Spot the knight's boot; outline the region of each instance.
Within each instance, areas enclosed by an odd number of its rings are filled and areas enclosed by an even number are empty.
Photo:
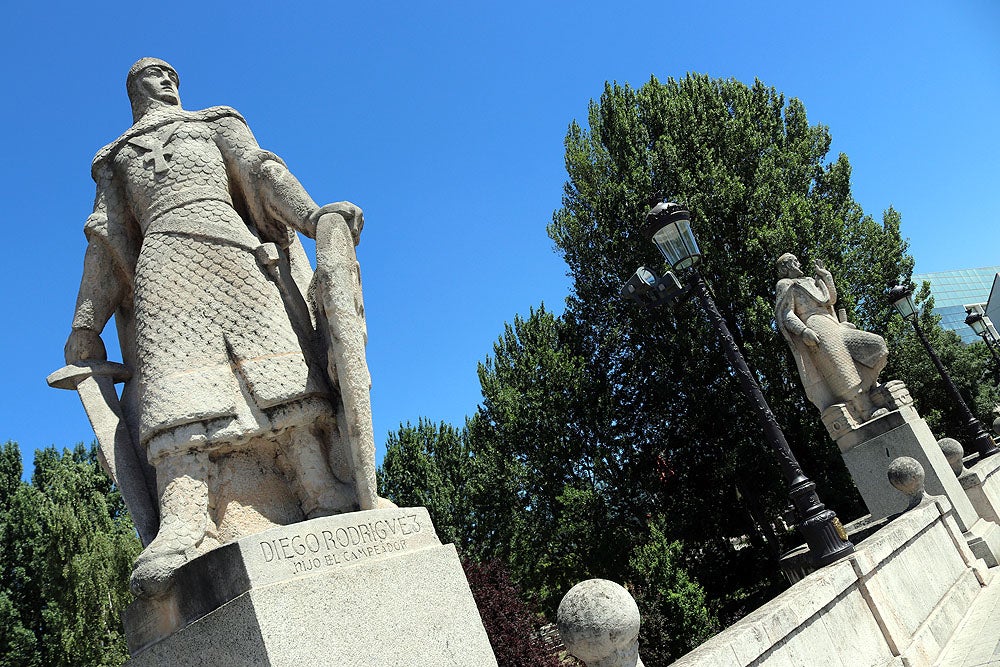
[[[335,476],[331,471],[325,452],[327,447],[321,429],[312,429],[303,426],[291,429],[286,434],[282,451],[286,470],[303,512],[307,519],[338,514],[357,510],[357,502],[350,487]]]
[[[130,579],[132,593],[140,597],[155,597],[164,593],[170,588],[174,571],[197,554],[197,548],[205,537],[209,522],[208,472],[209,454],[188,452],[164,457],[156,466],[156,471],[160,501],[160,525],[155,539],[146,547],[137,560]]]

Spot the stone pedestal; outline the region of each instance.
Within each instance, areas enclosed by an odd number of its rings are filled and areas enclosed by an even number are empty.
[[[960,637],[968,637],[963,619],[975,603],[995,604],[987,586],[996,586],[994,574],[968,550],[945,498],[928,499],[856,545],[855,553],[842,560],[819,569],[677,661],[670,667],[769,667],[833,665],[841,666],[926,667],[933,665],[988,665],[993,646],[989,647],[982,662],[941,660],[942,649]]]
[[[132,658],[128,667],[261,666],[275,667],[320,664],[374,667],[403,665],[486,666],[497,665],[454,546],[440,544],[425,508],[398,508],[327,517],[272,529],[224,546],[182,566],[170,598],[137,601],[126,611],[125,626]]]
[[[1000,526],[990,521],[983,520],[952,471],[928,425],[911,405],[903,405],[897,409],[858,426],[843,430],[835,439],[855,483],[873,519],[877,519],[903,512],[907,506],[907,497],[894,489],[887,480],[887,468],[894,459],[901,456],[907,456],[917,460],[924,468],[926,492],[931,495],[948,497],[956,521],[974,554],[992,567],[1000,562]]]
[[[996,523],[1000,523],[1000,454],[978,461],[960,475],[958,479],[978,513],[983,518]]]

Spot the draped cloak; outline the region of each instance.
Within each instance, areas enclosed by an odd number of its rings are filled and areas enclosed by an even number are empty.
[[[833,311],[837,293],[820,280],[803,277],[779,279],[776,291],[775,317],[778,326],[792,350],[807,397],[822,411],[836,403],[846,403],[860,391],[870,389],[887,358],[887,349],[884,339],[876,334],[856,329],[840,323]],[[820,342],[814,347],[806,345],[801,334],[807,328],[814,330]]]

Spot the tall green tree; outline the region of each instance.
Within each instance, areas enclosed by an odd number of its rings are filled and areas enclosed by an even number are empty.
[[[667,198],[689,206],[703,256],[702,268],[720,308],[807,473],[818,483],[823,499],[847,521],[864,512],[838,452],[805,397],[791,355],[773,323],[774,260],[784,252],[795,252],[807,267],[816,259],[824,261],[840,285],[840,305],[860,327],[884,334],[890,315],[884,295],[890,285],[909,278],[913,264],[899,230],[900,216],[890,208],[877,223],[850,196],[850,161],[842,154],[827,162],[831,138],[827,127],[809,123],[803,103],[762,85],[690,75],[661,82],[654,78],[639,89],[608,83],[600,99],[590,104],[586,128],[573,122],[566,137],[567,180],[561,207],[548,229],[574,281],[564,318],[580,339],[588,375],[606,378],[601,400],[613,407],[612,414],[590,423],[591,436],[606,456],[620,462],[637,495],[670,518],[664,530],[702,556],[690,563],[716,600],[734,583],[729,576],[736,555],[730,541],[750,534],[762,559],[775,554],[773,521],[788,504],[776,461],[763,443],[756,418],[731,375],[716,336],[696,305],[687,301],[670,310],[643,310],[619,297],[620,286],[638,264],[661,268],[663,259],[639,233],[646,211],[654,201]]]
[[[476,509],[493,517],[494,532],[480,531],[479,555],[504,560],[520,588],[530,591],[543,610],[552,613],[564,593],[579,580],[623,570],[630,546],[628,533],[642,525],[643,517],[634,513],[631,494],[622,492],[628,484],[620,465],[591,430],[594,423],[603,421],[610,412],[603,380],[590,374],[575,330],[541,306],[526,318],[517,316],[494,345],[493,354],[478,367],[484,401],[469,426],[471,446],[477,457],[489,462],[495,493]]]
[[[378,471],[380,492],[399,506],[421,506],[427,508],[438,534],[445,543],[454,543],[461,552],[466,553],[470,549],[474,522],[472,511],[472,500],[477,494],[476,462],[472,457],[466,442],[466,431],[443,422],[436,425],[421,417],[415,427],[409,422],[388,436],[385,455]]]
[[[20,455],[16,444],[8,442],[0,452],[0,540],[4,556],[0,564],[0,665],[72,667],[123,664],[128,656],[120,616],[131,599],[127,586],[131,565],[141,548],[122,499],[97,464],[95,449],[81,446],[60,452],[53,448],[37,451],[30,485],[22,481]]]
[[[38,532],[37,518],[30,510],[33,498],[30,488],[21,481],[23,470],[19,447],[9,440],[0,449],[0,644],[0,667],[12,667],[19,665],[41,665],[37,647],[38,641],[31,628],[33,620],[38,618],[38,590],[34,583],[27,556],[30,537]]]
[[[461,431],[447,424],[434,425],[422,418],[416,427],[406,424],[388,438],[386,455],[379,472],[381,489],[394,503],[426,505],[442,538],[457,544],[464,556],[479,562],[502,560],[516,581],[544,611],[553,612],[563,593],[580,579],[622,569],[627,562],[631,542],[614,533],[628,531],[607,501],[624,495],[603,492],[611,485],[619,489],[626,484],[615,461],[607,461],[584,429],[592,421],[581,413],[608,409],[600,404],[585,377],[585,359],[576,353],[569,327],[542,306],[526,318],[516,317],[494,345],[494,353],[478,368],[484,400],[480,409]],[[646,518],[635,515],[624,523],[639,528]]]
[[[465,468],[442,460],[441,467],[467,475],[465,527],[455,527],[473,560],[502,559],[516,584],[549,614],[571,584],[595,576],[630,582],[677,641],[672,653],[698,642],[699,613],[728,625],[782,586],[774,561],[783,549],[802,541],[779,520],[788,506],[787,489],[747,399],[740,392],[714,332],[696,304],[684,301],[671,310],[646,311],[620,297],[620,287],[638,264],[661,268],[663,259],[639,233],[647,209],[657,200],[671,199],[689,206],[703,255],[702,268],[717,303],[807,474],[817,482],[823,499],[846,522],[866,512],[837,449],[805,395],[793,359],[772,318],[777,256],[795,252],[806,268],[821,259],[837,279],[840,306],[856,326],[885,336],[896,359],[882,377],[906,380],[933,421],[946,426],[951,417],[936,391],[925,391],[935,377],[917,361],[912,338],[885,298],[890,286],[910,280],[913,264],[900,230],[901,215],[889,207],[878,220],[866,214],[850,194],[851,165],[845,154],[829,159],[830,130],[808,121],[803,103],[762,84],[690,75],[661,82],[654,78],[638,89],[611,83],[589,108],[586,125],[571,123],[565,140],[567,174],[562,205],[547,228],[574,281],[565,312],[557,317],[542,307],[513,319],[478,370],[484,399],[464,431]],[[975,387],[982,369],[972,348],[948,348],[965,367],[962,381],[981,406],[993,399]],[[416,470],[437,458],[435,446],[411,446]],[[433,474],[422,475],[429,487],[456,493]],[[663,592],[653,580],[673,582]]]

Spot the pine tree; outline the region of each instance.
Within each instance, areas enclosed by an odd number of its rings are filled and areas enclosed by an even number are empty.
[[[122,665],[127,658],[121,616],[131,598],[127,586],[130,568],[141,547],[121,497],[97,464],[95,449],[80,446],[60,453],[53,448],[37,451],[30,485],[22,481],[20,455],[16,444],[8,442],[0,452],[0,541],[4,554],[0,569],[0,665],[34,665],[76,667]]]

